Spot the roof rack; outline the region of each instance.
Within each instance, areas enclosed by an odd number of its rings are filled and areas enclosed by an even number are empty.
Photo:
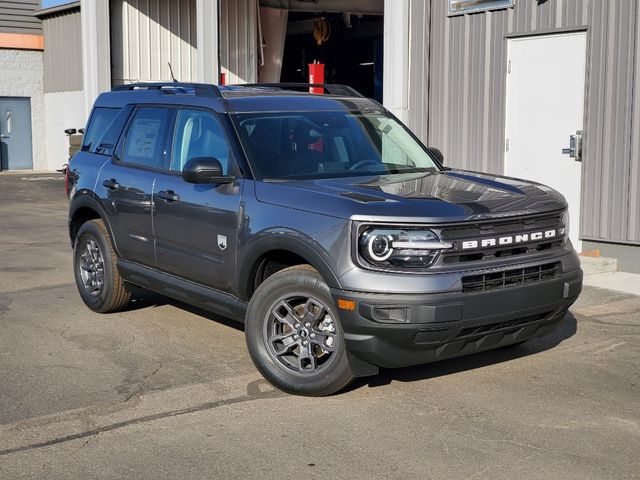
[[[131,91],[138,90],[157,91],[168,94],[174,94],[178,93],[187,94],[192,94],[196,96],[217,97],[222,97],[221,93],[217,86],[210,84],[175,82],[158,82],[154,83],[148,82],[139,82],[130,84],[120,85],[112,88],[112,91]]]
[[[244,87],[267,88],[286,90],[299,90],[308,91],[309,88],[323,88],[331,94],[358,97],[364,97],[361,93],[349,86],[338,84],[314,83],[256,83],[250,84],[233,85],[236,87]]]

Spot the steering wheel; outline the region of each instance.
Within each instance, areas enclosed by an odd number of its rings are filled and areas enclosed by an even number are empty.
[[[378,161],[373,159],[364,159],[357,162],[348,169],[351,170],[355,170],[360,168],[366,165],[379,165],[382,163]]]

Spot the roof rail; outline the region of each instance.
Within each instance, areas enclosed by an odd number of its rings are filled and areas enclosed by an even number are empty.
[[[112,88],[112,91],[116,91],[153,90],[163,92],[169,94],[174,94],[178,92],[183,93],[192,93],[196,96],[215,97],[222,97],[217,86],[210,84],[175,82],[138,82],[140,83],[135,83],[116,86]]]
[[[252,84],[245,84],[233,85],[239,87],[255,87],[270,88],[284,90],[304,90],[308,91],[309,88],[323,88],[331,94],[340,95],[359,97],[364,97],[363,95],[353,88],[349,86],[338,84],[312,83],[256,83]]]

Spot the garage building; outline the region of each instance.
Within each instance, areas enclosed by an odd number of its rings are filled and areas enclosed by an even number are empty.
[[[98,93],[124,82],[170,80],[169,61],[178,80],[218,83],[223,73],[227,83],[306,81],[309,63],[324,63],[326,81],[346,83],[381,101],[425,142],[442,150],[448,166],[530,178],[560,189],[570,203],[572,239],[578,248],[618,259],[619,270],[640,272],[640,71],[640,0],[153,0],[96,0],[81,2],[82,83],[76,83],[73,92],[82,91],[85,117]]]

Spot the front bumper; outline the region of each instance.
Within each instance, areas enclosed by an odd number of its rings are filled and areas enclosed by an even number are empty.
[[[364,293],[333,289],[332,294],[337,305],[337,299],[354,300],[355,310],[340,310],[346,345],[351,358],[356,357],[355,363],[390,368],[421,364],[474,353],[517,343],[549,333],[558,325],[580,293],[582,286],[582,271],[578,268],[549,279],[529,284],[476,293],[459,292],[430,294]]]

